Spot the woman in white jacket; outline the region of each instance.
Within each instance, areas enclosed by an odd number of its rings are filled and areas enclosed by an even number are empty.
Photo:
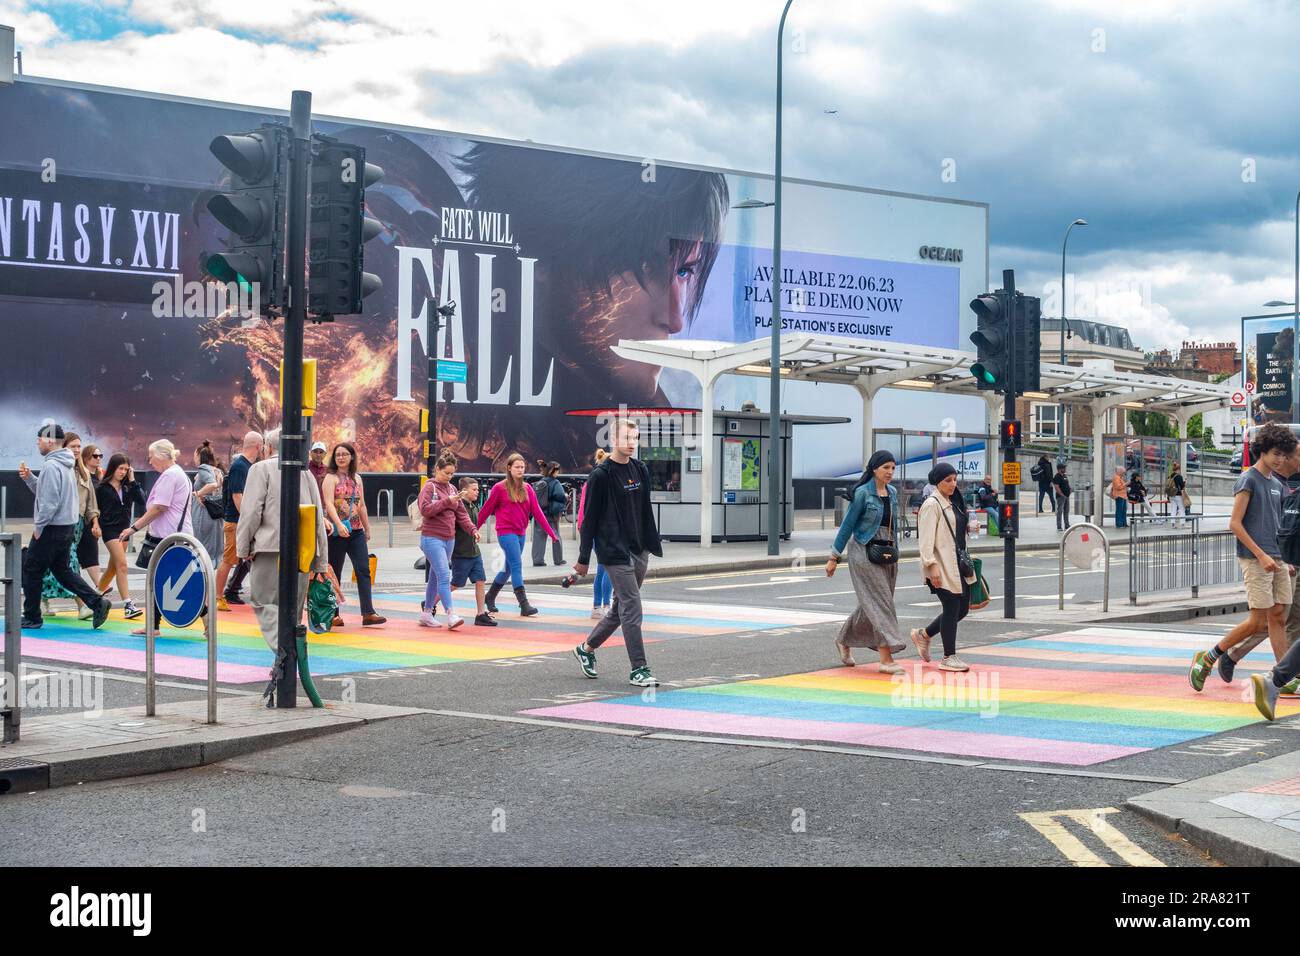
[[[910,635],[923,661],[930,661],[929,646],[934,635],[941,635],[944,655],[938,669],[959,672],[969,671],[969,667],[956,656],[957,623],[968,614],[970,602],[970,585],[976,580],[972,571],[963,575],[958,562],[958,551],[965,552],[967,516],[965,505],[957,491],[957,473],[954,467],[945,463],[934,466],[929,475],[929,482],[936,487],[936,492],[925,500],[918,514],[919,548],[923,574],[931,590],[938,597],[942,607],[940,615],[924,628],[915,628]]]

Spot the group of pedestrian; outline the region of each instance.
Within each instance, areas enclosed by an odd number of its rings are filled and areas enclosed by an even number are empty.
[[[1073,491],[1068,475],[1068,468],[1064,461],[1058,462],[1054,469],[1047,455],[1041,455],[1037,463],[1031,468],[1030,476],[1037,486],[1036,514],[1043,514],[1043,504],[1045,499],[1056,516],[1056,527],[1058,531],[1068,530],[1070,523],[1070,501]]]
[[[1300,648],[1295,639],[1300,633],[1300,616],[1294,606],[1296,565],[1284,560],[1283,545],[1287,543],[1291,561],[1300,560],[1300,501],[1293,497],[1300,492],[1300,445],[1289,427],[1270,423],[1257,428],[1250,440],[1252,463],[1236,480],[1229,528],[1236,538],[1236,552],[1242,570],[1249,611],[1248,617],[1208,650],[1195,653],[1189,672],[1189,683],[1199,693],[1211,671],[1216,669],[1222,681],[1232,682],[1237,663],[1267,636],[1276,663],[1268,673],[1251,675],[1254,703],[1266,719],[1274,720],[1277,699],[1281,694],[1295,695],[1300,688]]]
[[[853,490],[852,499],[835,540],[825,573],[832,577],[841,563],[847,562],[858,605],[841,626],[836,642],[843,665],[856,666],[851,648],[866,647],[880,654],[879,671],[892,675],[904,672],[892,656],[904,650],[895,604],[900,540],[899,499],[892,482],[897,463],[892,453],[882,450],[873,453]],[[970,669],[956,654],[957,626],[969,613],[971,588],[977,578],[965,543],[969,514],[958,488],[957,470],[945,462],[930,470],[927,483],[935,490],[924,498],[918,513],[919,550],[924,583],[938,599],[942,610],[926,627],[913,629],[909,635],[922,661],[931,662],[931,639],[940,636],[944,652],[938,668],[959,673]]]
[[[423,484],[415,504],[421,517],[420,547],[428,565],[429,576],[419,618],[420,626],[455,630],[467,623],[453,608],[453,592],[473,583],[476,603],[475,626],[497,626],[497,598],[509,581],[522,618],[534,617],[540,610],[528,600],[523,569],[523,547],[530,522],[535,529],[533,557],[545,558],[545,539],[553,541],[555,564],[563,564],[559,535],[552,524],[567,507],[567,493],[557,480],[558,462],[540,462],[542,478],[534,483],[525,482],[526,460],[515,452],[506,458],[504,478],[493,485],[480,508],[480,482],[466,475],[453,484],[459,459],[448,449],[436,456],[433,476]],[[612,430],[612,452],[596,451],[596,464],[582,490],[577,516],[582,538],[571,581],[587,576],[594,551],[600,564],[593,588],[593,618],[598,619],[586,640],[572,650],[585,677],[596,678],[596,651],[620,627],[631,666],[628,683],[641,687],[658,686],[645,658],[640,591],[651,555],[663,554],[650,500],[650,478],[647,466],[634,456],[639,443],[639,427],[629,419],[619,419]],[[483,525],[493,518],[504,565],[487,588],[480,543]]]

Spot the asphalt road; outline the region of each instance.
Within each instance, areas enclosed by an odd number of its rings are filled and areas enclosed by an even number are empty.
[[[1292,722],[1257,723],[1195,741],[1079,768],[987,761],[947,762],[939,755],[742,739],[662,739],[612,726],[520,717],[521,710],[629,696],[625,652],[615,646],[600,653],[601,678],[587,681],[566,652],[330,677],[318,682],[325,698],[423,707],[439,713],[392,721],[195,770],[0,799],[0,859],[33,864],[260,863],[284,853],[300,863],[471,863],[558,864],[623,863],[1072,865],[1050,832],[1064,827],[1107,864],[1207,865],[1212,862],[1182,841],[1119,809],[1127,798],[1159,788],[1163,781],[1203,776],[1294,749]],[[650,660],[666,691],[833,668],[835,622],[666,640],[649,645]],[[853,607],[847,571],[830,580],[820,567],[786,575],[763,571],[649,582],[646,598],[680,603],[813,610],[839,615]],[[959,640],[964,648],[1048,634],[1062,629],[1003,621],[995,606],[964,621]],[[899,612],[905,626],[917,625],[935,613],[914,562],[907,562],[900,577]],[[1024,555],[1019,593],[1056,596],[1055,558]],[[105,706],[143,705],[143,686],[137,674],[105,671]],[[170,679],[160,690],[160,700],[202,696],[195,682]],[[1216,624],[1170,628],[1206,634],[1206,646],[1227,626],[1221,617]],[[1077,594],[1098,577],[1081,572],[1068,578]],[[223,695],[257,693],[260,687],[222,686]],[[1085,823],[1099,814],[1111,825],[1098,831]],[[536,587],[539,600],[559,588]]]

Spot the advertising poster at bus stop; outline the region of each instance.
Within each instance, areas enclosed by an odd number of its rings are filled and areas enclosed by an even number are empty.
[[[1251,424],[1292,421],[1294,362],[1294,317],[1288,316],[1250,316],[1242,318],[1242,387],[1247,397],[1247,415]]]

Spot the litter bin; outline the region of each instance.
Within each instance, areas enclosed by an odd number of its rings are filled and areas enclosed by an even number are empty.
[[[842,523],[848,505],[851,500],[848,486],[834,488],[834,521],[837,527]]]

